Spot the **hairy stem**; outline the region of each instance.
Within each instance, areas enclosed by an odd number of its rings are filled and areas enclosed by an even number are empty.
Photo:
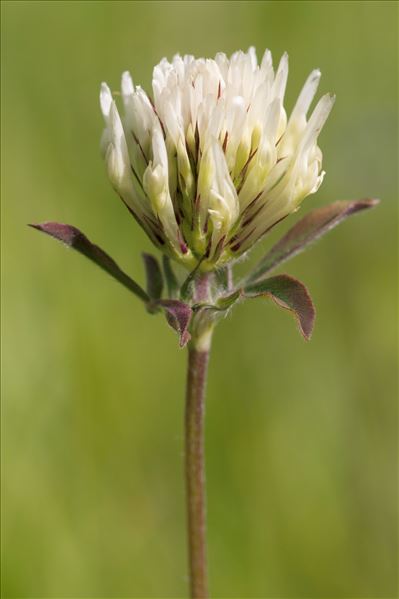
[[[186,487],[189,566],[190,594],[191,599],[208,599],[207,561],[206,554],[206,500],[205,477],[204,427],[205,409],[205,392],[209,357],[213,327],[212,321],[208,319],[206,313],[194,316],[191,331],[191,340],[188,346],[188,360],[185,417],[185,463]],[[208,273],[202,273],[195,280],[194,301],[208,303],[210,294],[210,279],[212,275]]]
[[[192,599],[205,599],[209,598],[208,591],[206,549],[206,502],[205,479],[204,432],[205,400],[205,391],[209,353],[209,349],[199,349],[191,342],[188,351],[188,364],[185,421],[185,460],[188,530],[190,590]]]
[[[197,278],[195,284],[195,298],[197,302],[206,301],[209,299],[209,295],[210,279],[212,275],[209,273],[201,273]]]

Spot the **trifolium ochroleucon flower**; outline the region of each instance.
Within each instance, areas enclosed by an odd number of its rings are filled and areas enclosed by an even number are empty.
[[[288,73],[288,55],[284,54],[275,72],[270,53],[267,49],[259,65],[254,47],[245,52],[238,51],[229,58],[223,53],[218,53],[213,60],[176,55],[171,62],[164,58],[153,70],[152,98],[139,86],[134,84],[129,72],[123,73],[121,86],[123,109],[121,117],[109,88],[104,82],[101,87],[100,102],[106,124],[101,143],[111,184],[154,243],[165,253],[191,270],[199,265],[199,270],[212,270],[241,255],[254,245],[271,227],[296,210],[305,197],[317,191],[323,179],[322,156],[317,139],[334,103],[334,96],[327,94],[320,99],[309,118],[308,113],[320,79],[320,70],[314,70],[309,76],[288,119],[283,105]]]
[[[320,70],[311,71],[288,119],[283,106],[288,73],[288,56],[284,54],[275,72],[269,49],[258,64],[254,47],[245,52],[238,51],[229,58],[220,52],[212,60],[176,55],[171,62],[164,58],[153,70],[152,98],[133,82],[129,72],[123,73],[121,88],[121,117],[109,87],[104,82],[101,87],[100,103],[105,122],[101,145],[109,177],[116,192],[163,255],[162,266],[154,256],[143,252],[146,280],[145,289],[120,268],[115,261],[74,226],[53,221],[32,225],[85,255],[142,300],[150,313],[165,312],[169,323],[178,333],[182,347],[191,340],[199,347],[218,321],[236,304],[246,298],[269,297],[294,314],[304,337],[309,340],[313,328],[315,312],[309,293],[301,282],[285,274],[270,277],[271,272],[350,216],[378,204],[377,200],[340,201],[313,210],[300,219],[241,279],[236,279],[232,267],[235,261],[242,256],[275,225],[298,208],[305,197],[316,192],[323,180],[322,153],[316,142],[334,103],[334,96],[327,94],[309,111],[320,80]],[[175,272],[170,259],[186,267]]]

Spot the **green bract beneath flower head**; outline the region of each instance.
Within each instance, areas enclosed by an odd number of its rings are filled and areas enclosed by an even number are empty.
[[[165,253],[191,270],[199,264],[201,270],[210,270],[238,257],[252,247],[272,226],[297,209],[306,196],[316,192],[325,174],[321,169],[322,155],[316,141],[333,105],[334,97],[327,94],[321,98],[308,120],[307,114],[319,83],[320,71],[314,70],[307,79],[288,121],[283,104],[288,72],[288,56],[284,54],[275,73],[270,52],[266,51],[259,65],[253,47],[246,53],[238,51],[229,58],[219,52],[214,59],[196,59],[192,56],[175,56],[171,63],[164,58],[153,70],[153,96],[151,100],[139,86],[135,86],[128,72],[122,74],[122,93],[124,116],[120,117],[108,86],[102,83],[100,101],[106,126],[101,140],[109,177],[114,188],[152,240]]]

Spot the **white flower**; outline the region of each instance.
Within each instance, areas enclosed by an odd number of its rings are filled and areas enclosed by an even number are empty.
[[[288,56],[284,54],[275,73],[268,49],[259,65],[254,48],[250,48],[247,53],[239,51],[229,57],[219,52],[214,59],[196,59],[192,56],[175,56],[171,63],[164,58],[153,70],[153,102],[140,87],[134,85],[128,72],[122,75],[122,95],[125,113],[121,119],[108,87],[102,84],[100,102],[106,125],[102,140],[102,145],[111,183],[151,238],[163,251],[190,268],[199,264],[206,271],[244,253],[275,224],[297,209],[305,197],[317,191],[323,179],[322,155],[316,141],[334,102],[334,96],[325,95],[319,101],[308,120],[307,116],[320,79],[320,71],[316,70],[311,73],[300,94],[288,122],[283,104],[288,72]]]

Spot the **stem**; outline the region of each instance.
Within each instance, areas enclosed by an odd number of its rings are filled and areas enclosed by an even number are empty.
[[[201,273],[197,278],[195,285],[195,297],[196,301],[204,301],[208,300],[209,296],[210,277],[210,273]]]
[[[205,599],[209,598],[208,591],[206,553],[206,506],[204,448],[205,389],[209,356],[209,344],[206,349],[191,342],[188,349],[188,362],[185,423],[185,459],[188,529],[189,569],[191,599]]]

